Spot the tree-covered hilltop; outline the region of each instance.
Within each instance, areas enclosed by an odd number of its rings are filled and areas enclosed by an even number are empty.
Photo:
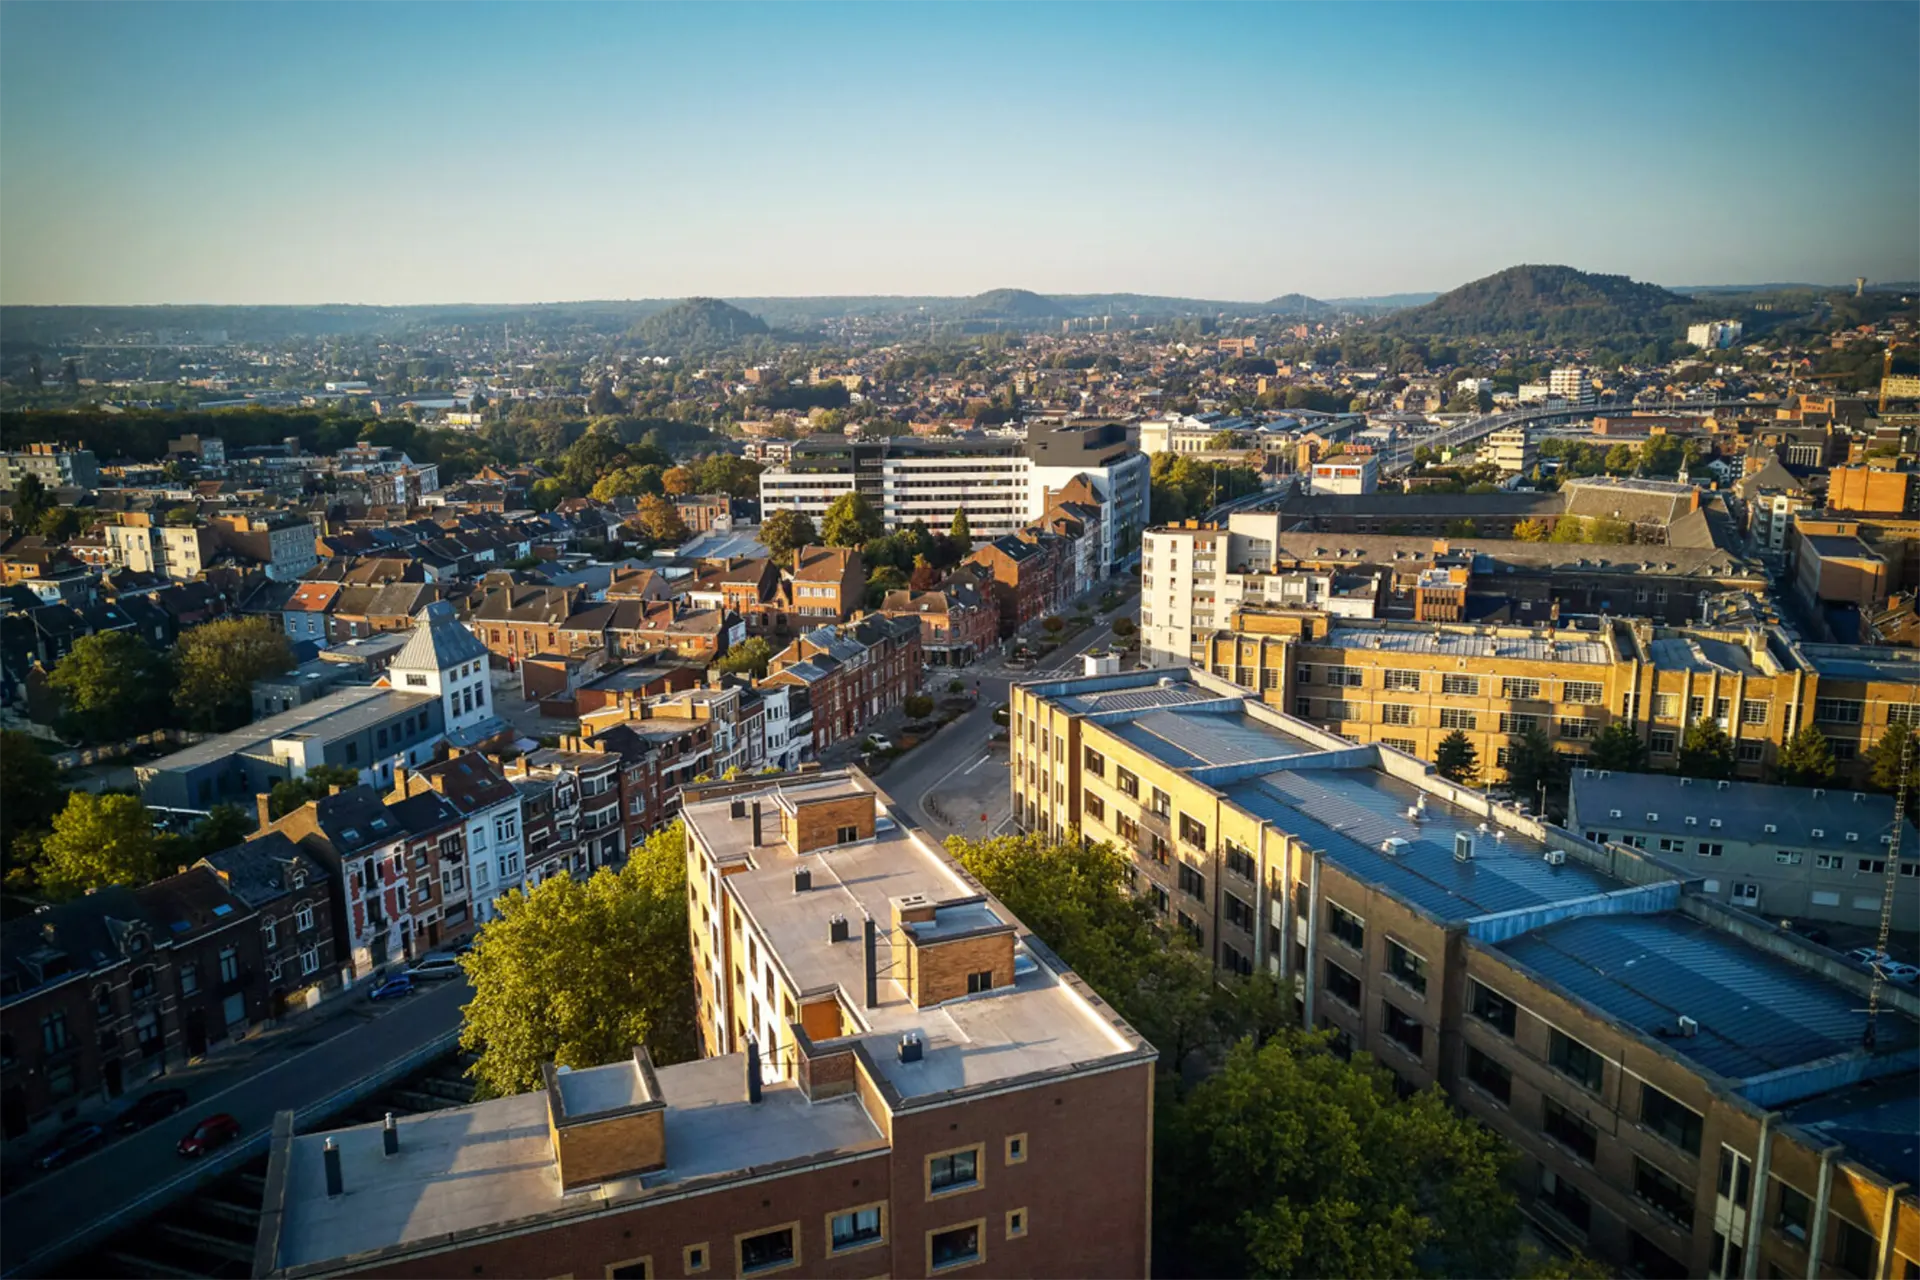
[[[643,347],[663,354],[727,347],[743,338],[770,333],[769,327],[758,317],[715,298],[693,297],[640,320],[630,331],[630,336]]]
[[[988,291],[961,302],[957,312],[964,318],[981,319],[1030,320],[1066,317],[1070,313],[1057,301],[1027,290],[1015,288],[1001,288]]]
[[[1566,266],[1520,265],[1463,285],[1423,305],[1398,312],[1378,322],[1379,331],[1411,336],[1492,339],[1515,337],[1550,342],[1583,342],[1628,336],[1645,337],[1675,336],[1697,308],[1692,300],[1654,285],[1634,281],[1625,276],[1588,273]]]

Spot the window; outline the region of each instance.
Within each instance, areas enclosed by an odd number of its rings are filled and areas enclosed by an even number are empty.
[[[798,1262],[797,1237],[797,1224],[789,1224],[775,1229],[738,1237],[736,1243],[738,1255],[738,1268],[742,1274],[763,1272],[794,1265]]]
[[[1597,1150],[1597,1131],[1591,1124],[1568,1110],[1551,1097],[1543,1099],[1543,1132],[1566,1148],[1579,1158],[1590,1164],[1594,1161]]]
[[[1878,875],[1885,874],[1885,859],[1870,859],[1862,858],[1856,860],[1856,870]]]
[[[1637,1231],[1630,1231],[1629,1260],[1633,1269],[1648,1280],[1682,1280],[1690,1274],[1688,1267],[1672,1257]]]
[[[70,1041],[65,1013],[61,1011],[57,1011],[42,1018],[40,1022],[44,1052],[48,1054],[56,1053],[66,1048]]]
[[[1603,1065],[1601,1057],[1588,1047],[1555,1029],[1550,1031],[1549,1061],[1555,1068],[1593,1092],[1600,1092],[1603,1080]]]
[[[1507,734],[1525,734],[1540,729],[1541,716],[1528,714],[1502,713],[1499,719],[1499,732]]]
[[[1322,719],[1337,721],[1356,720],[1363,718],[1358,703],[1335,700],[1326,700],[1323,705]]]
[[[183,995],[192,995],[197,993],[200,987],[197,970],[197,966],[190,964],[182,965],[179,971],[179,982],[180,990]]]
[[[623,1262],[610,1264],[605,1269],[605,1276],[610,1280],[650,1280],[650,1258],[638,1258]]]
[[[854,842],[859,838],[859,831],[857,826],[851,825],[842,825],[837,828],[836,843],[841,844],[846,844]]]
[[[1417,1057],[1422,1053],[1424,1041],[1424,1026],[1389,1002],[1382,1001],[1383,1029],[1390,1039]]]
[[[1501,1034],[1509,1038],[1514,1037],[1516,1021],[1516,1005],[1490,988],[1476,981],[1470,984],[1470,1008],[1472,1013]]]
[[[1117,768],[1115,778],[1116,785],[1119,791],[1131,798],[1137,799],[1139,792],[1139,784],[1137,776],[1125,768]]]
[[[1687,1188],[1678,1180],[1642,1158],[1635,1157],[1634,1191],[1637,1197],[1677,1223],[1689,1227],[1693,1217],[1693,1199]]]
[[[1465,1055],[1465,1075],[1470,1082],[1502,1103],[1511,1102],[1511,1071],[1473,1046],[1468,1046]]]
[[[1561,1218],[1584,1233],[1589,1229],[1591,1221],[1591,1202],[1589,1197],[1564,1178],[1548,1170],[1542,1169],[1540,1200]]]
[[[1300,663],[1296,668],[1296,684],[1312,684],[1312,667]]]
[[[1563,718],[1558,721],[1557,730],[1559,737],[1566,740],[1585,740],[1593,737],[1595,721],[1587,718]]]
[[[1251,932],[1254,927],[1254,912],[1252,906],[1229,891],[1224,895],[1225,903],[1225,915],[1228,923],[1234,927]]]
[[[1815,721],[1838,724],[1858,724],[1862,722],[1863,703],[1859,700],[1835,698],[1815,698]]]
[[[1364,683],[1363,672],[1358,669],[1341,667],[1328,667],[1326,674],[1326,683],[1333,686],[1344,687],[1361,687]]]
[[[1312,699],[1302,696],[1297,696],[1294,702],[1294,716],[1305,719],[1312,717]]]
[[[1354,1009],[1358,1010],[1362,990],[1360,981],[1354,974],[1328,959],[1324,964],[1325,987],[1329,996]]]
[[[1443,708],[1440,712],[1439,719],[1440,727],[1444,729],[1457,729],[1472,730],[1476,728],[1477,716],[1471,712]]]
[[[1696,846],[1696,855],[1703,857],[1718,857],[1723,856],[1723,844],[1719,842],[1699,841]]]
[[[1207,827],[1183,813],[1179,817],[1178,827],[1180,839],[1185,843],[1203,849],[1207,848]]]
[[[1807,1196],[1776,1179],[1779,1190],[1774,1225],[1775,1229],[1793,1239],[1804,1242],[1807,1238],[1811,1214],[1811,1202]]]
[[[135,971],[131,976],[129,984],[130,988],[129,995],[132,1000],[138,1001],[150,998],[157,992],[152,968],[143,968]]]
[[[1156,833],[1151,835],[1147,852],[1152,861],[1163,866],[1168,865],[1171,861],[1171,846],[1165,838]]]
[[[1653,730],[1649,736],[1649,748],[1651,753],[1657,755],[1671,755],[1675,753],[1677,736],[1673,731]]]
[[[1364,949],[1365,930],[1363,919],[1328,900],[1328,928],[1331,935],[1357,951]]]
[[[969,973],[967,990],[970,995],[991,990],[994,985],[992,970],[988,970]]]
[[[1027,1232],[1027,1216],[1025,1208],[1007,1210],[1006,1221],[1006,1230],[1007,1238],[1012,1239],[1023,1237]]]
[[[929,1196],[970,1189],[979,1185],[978,1169],[981,1146],[977,1144],[969,1147],[927,1157],[927,1175]]]
[[[302,976],[311,976],[319,971],[319,954],[317,948],[311,948],[301,953],[301,970]]]
[[[1104,777],[1106,764],[1104,755],[1088,746],[1084,751],[1084,769],[1095,776]]]
[[[1518,678],[1502,678],[1502,698],[1516,700],[1538,700],[1541,695],[1541,683],[1538,679]]]
[[[1563,702],[1586,705],[1601,705],[1604,701],[1604,686],[1598,682],[1575,681],[1566,681],[1563,685]]]
[[[1427,987],[1427,963],[1424,958],[1412,952],[1395,939],[1389,938],[1387,942],[1387,970],[1391,976],[1423,995]]]
[[[1877,1248],[1874,1236],[1837,1215],[1831,1219],[1834,1230],[1833,1260],[1844,1270],[1859,1278],[1877,1275]]]
[[[1741,763],[1760,763],[1764,757],[1764,744],[1756,741],[1741,741],[1736,746],[1736,759]]]
[[[1006,1140],[1005,1160],[1008,1165],[1023,1163],[1027,1158],[1026,1135],[1022,1133],[1008,1136]]]
[[[928,1248],[927,1271],[932,1272],[973,1264],[982,1260],[982,1243],[984,1219],[928,1233]]]
[[[878,1243],[884,1239],[883,1204],[878,1203],[829,1216],[829,1253],[838,1253]]]
[[[1383,688],[1389,691],[1419,691],[1421,684],[1421,673],[1416,671],[1389,669],[1383,672]]]
[[[1151,790],[1150,810],[1158,817],[1165,818],[1171,816],[1171,798],[1169,794],[1154,786]]]
[[[1090,817],[1099,821],[1104,821],[1105,817],[1104,804],[1102,800],[1090,791],[1083,794],[1083,810]]]
[[[1441,692],[1446,695],[1477,696],[1480,691],[1480,678],[1475,676],[1447,674],[1441,677]]]
[[[1414,721],[1414,708],[1407,704],[1394,704],[1390,703],[1382,705],[1382,723],[1393,725],[1412,725]]]
[[[1701,1115],[1649,1084],[1642,1084],[1641,1123],[1670,1143],[1693,1155],[1699,1155],[1703,1120]]]
[[[1749,725],[1766,725],[1770,718],[1771,705],[1769,701],[1763,700],[1743,699],[1741,706],[1741,723]]]
[[[1178,886],[1181,891],[1194,898],[1204,900],[1206,895],[1206,876],[1196,868],[1182,861],[1178,874]]]
[[[1382,745],[1402,751],[1408,754],[1417,754],[1417,745],[1413,740],[1391,737],[1384,737],[1378,740]]]
[[[683,1252],[683,1271],[687,1274],[696,1274],[708,1270],[708,1256],[706,1244],[686,1246]]]
[[[1246,848],[1228,839],[1225,844],[1227,870],[1248,880],[1254,880],[1257,876],[1256,864],[1250,852]]]

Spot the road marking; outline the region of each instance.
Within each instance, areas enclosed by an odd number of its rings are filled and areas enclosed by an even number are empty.
[[[969,775],[982,765],[988,762],[992,757],[992,753],[990,752],[965,770],[965,774]]]

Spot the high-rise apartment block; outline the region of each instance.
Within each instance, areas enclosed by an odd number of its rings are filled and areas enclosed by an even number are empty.
[[[1591,379],[1587,369],[1576,367],[1561,367],[1551,370],[1548,384],[1550,397],[1561,399],[1573,404],[1584,405],[1595,403],[1595,395]]]
[[[22,479],[32,475],[49,489],[62,487],[97,488],[100,482],[100,472],[95,455],[88,449],[66,449],[50,443],[30,443],[24,451],[0,453],[0,475],[8,489],[16,487]]]
[[[548,1069],[542,1090],[397,1121],[296,1137],[288,1114],[276,1130],[255,1274],[417,1277],[568,1274],[580,1277],[1149,1275],[1149,1190],[1155,1053],[1005,908],[903,820],[864,775],[848,770],[686,789],[683,807],[702,1058],[657,1067],[644,1047],[627,1060],[578,1070]]]
[[[1367,1050],[1411,1089],[1438,1082],[1461,1108],[1514,1144],[1523,1203],[1537,1230],[1645,1276],[1909,1276],[1920,1262],[1912,1135],[1920,1129],[1920,998],[1888,986],[1870,1023],[1867,973],[1705,892],[1693,861],[1579,838],[1441,780],[1414,758],[1383,745],[1358,745],[1262,705],[1244,690],[1198,671],[1134,672],[1016,685],[1010,705],[1015,815],[1026,829],[1111,841],[1130,857],[1134,891],[1224,970],[1278,974],[1308,1025],[1332,1031],[1340,1051]]]

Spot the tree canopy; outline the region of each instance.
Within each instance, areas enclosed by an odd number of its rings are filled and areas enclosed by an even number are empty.
[[[1727,732],[1711,719],[1704,719],[1695,722],[1687,728],[1681,742],[1678,758],[1678,772],[1685,776],[1712,779],[1731,778],[1734,768],[1734,745]]]
[[[197,729],[224,731],[246,724],[252,715],[251,688],[256,680],[288,671],[293,664],[288,637],[263,616],[215,620],[183,631],[174,649],[175,684],[173,705],[188,724]]]
[[[824,515],[820,531],[826,545],[846,548],[859,547],[882,533],[883,526],[881,518],[864,497],[857,493],[847,493],[834,500]]]
[[[765,514],[760,525],[759,541],[776,557],[787,558],[797,549],[818,543],[819,534],[811,518],[805,513],[789,509],[780,509]]]
[[[1784,785],[1807,787],[1820,786],[1830,780],[1835,771],[1836,763],[1829,740],[1814,725],[1806,724],[1783,745],[1777,761],[1779,780]]]
[[[65,808],[53,818],[51,831],[40,843],[39,883],[44,893],[54,899],[74,898],[92,889],[111,885],[140,886],[154,879],[158,841],[149,811],[137,798],[123,795],[97,795],[83,791],[70,792]]]
[[[323,764],[309,769],[300,779],[285,779],[275,783],[269,792],[269,818],[275,820],[299,808],[310,800],[325,798],[335,786],[344,789],[359,785],[359,772],[347,767]]]
[[[1434,764],[1441,776],[1456,783],[1469,786],[1476,785],[1479,779],[1480,767],[1476,748],[1464,732],[1456,729],[1445,736],[1436,746]]]
[[[62,695],[65,718],[91,742],[115,741],[142,732],[160,723],[167,685],[164,659],[130,631],[109,631],[79,638],[53,668],[48,681]]]
[[[774,651],[767,640],[759,636],[751,636],[742,642],[732,646],[711,665],[723,672],[752,675],[757,678],[765,675]]]
[[[1593,768],[1625,772],[1639,772],[1645,769],[1647,761],[1647,746],[1630,724],[1624,721],[1613,721],[1594,738],[1588,761]]]

